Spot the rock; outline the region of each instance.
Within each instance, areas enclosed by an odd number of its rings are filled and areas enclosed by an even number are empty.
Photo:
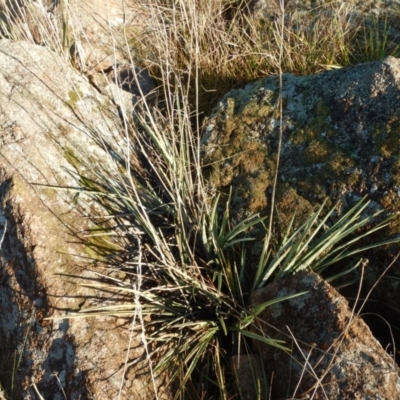
[[[259,316],[253,328],[256,333],[265,335],[275,339],[285,340],[285,346],[292,350],[290,354],[259,342],[254,342],[262,357],[267,374],[272,383],[272,399],[304,398],[337,400],[354,399],[398,399],[400,395],[400,381],[399,370],[392,357],[387,354],[362,319],[352,313],[346,300],[334,289],[317,275],[306,272],[277,281],[253,293],[249,303],[254,306],[282,296],[308,291],[304,295],[267,307]]]
[[[283,138],[280,167],[278,204],[285,210],[291,211],[294,204],[301,203],[300,210],[329,196],[333,202],[340,199],[345,203],[352,202],[367,194],[376,202],[375,206],[394,212],[400,207],[400,184],[398,148],[400,141],[398,128],[400,115],[397,105],[400,100],[400,60],[390,57],[383,61],[368,63],[306,77],[283,75]],[[218,187],[227,187],[232,184],[234,189],[234,206],[237,212],[243,214],[248,211],[256,212],[266,209],[274,175],[280,121],[278,108],[279,82],[278,77],[271,77],[230,92],[222,100],[206,123],[203,138],[204,162],[214,165],[209,170],[210,181]]]
[[[278,212],[275,216],[283,233],[296,209],[295,229],[299,227],[325,198],[329,198],[329,207],[339,201],[338,216],[366,194],[372,200],[367,213],[383,210],[388,214],[398,214],[400,210],[400,110],[400,59],[389,57],[382,61],[367,63],[305,77],[283,75],[283,136],[276,203]],[[251,84],[242,89],[233,90],[223,98],[206,123],[202,140],[204,164],[210,166],[207,173],[211,186],[225,190],[232,184],[232,214],[238,221],[251,212],[260,212],[267,215],[275,171],[280,121],[278,108],[279,88],[279,77],[270,77]],[[363,278],[362,298],[374,287],[366,310],[382,316],[395,326],[398,318],[396,310],[400,308],[398,293],[400,282],[400,270],[398,262],[393,265],[388,277],[375,284],[398,251],[396,246],[364,255],[371,260]],[[392,342],[387,326],[376,319],[373,328],[385,347]],[[399,235],[400,229],[397,220],[392,223],[387,231],[374,237],[373,241],[380,241],[389,235]],[[347,289],[346,295],[350,298],[356,298],[357,287]],[[400,343],[400,338],[395,331],[396,341]],[[255,256],[260,249],[252,248]],[[360,275],[356,272],[354,278],[359,279]]]
[[[249,9],[251,13],[258,13],[266,9],[267,9],[267,4],[266,0],[249,0],[247,3]]]
[[[142,104],[144,96],[148,105],[155,105],[157,97],[156,94],[156,88],[152,79],[147,71],[136,66],[128,65],[119,65],[117,64],[109,69],[108,74],[99,74],[91,75],[91,80],[102,93],[112,99],[120,111],[128,120],[132,114],[136,115],[135,107],[139,106],[140,111],[143,109]]]
[[[70,51],[75,66],[84,73],[100,92],[113,100],[122,114],[129,120],[135,107],[139,103],[140,92],[147,96],[150,105],[155,103],[155,86],[147,70],[135,65],[135,55],[133,49],[128,47],[125,29],[133,29],[133,25],[139,33],[141,24],[139,10],[135,1],[112,0],[105,3],[101,0],[86,0],[84,1],[73,1],[69,7],[69,23],[72,34]],[[57,9],[58,14],[62,13],[62,9]]]
[[[105,2],[102,0],[70,0],[68,7],[68,20],[71,45],[75,42],[81,46],[84,56],[83,65],[83,69],[89,73],[100,72],[104,71],[119,62],[132,62],[131,58],[132,54],[127,54],[126,41],[124,34],[124,29],[132,26],[133,24],[138,27],[141,25],[140,20],[141,16],[136,12],[137,2],[132,0],[108,0]],[[60,18],[63,12],[62,5],[59,5],[54,12]]]
[[[111,82],[115,82],[117,86],[121,87],[124,91],[129,92],[133,94],[137,100],[144,96],[150,97],[153,92],[153,100],[154,98],[154,94],[155,86],[147,70],[141,69],[137,66],[133,66],[129,65],[117,65],[113,67],[111,71],[108,75],[108,77]]]
[[[232,367],[240,395],[240,399],[247,400],[262,399],[267,398],[269,392],[268,385],[265,374],[263,370],[263,364],[260,356],[252,354],[243,354],[239,355],[232,356]]]
[[[68,3],[51,0],[45,2],[29,0],[22,3],[6,3],[0,6],[0,18],[4,20],[3,35],[15,39],[22,39],[48,47],[64,55],[65,59],[70,61],[74,67],[86,75],[101,93],[111,98],[119,108],[121,113],[129,119],[138,100],[137,92],[141,90],[146,94],[154,90],[155,86],[147,71],[135,66],[132,51],[127,49],[127,41],[125,29],[133,24],[138,27],[139,9],[134,1],[108,0],[106,4],[103,0],[87,0],[79,1],[73,0]],[[134,70],[139,80],[130,80],[129,85],[121,86],[119,79],[113,79],[112,74],[114,70],[123,75],[129,70],[131,77]]]
[[[397,104],[400,98],[400,60],[390,57],[383,61],[368,63],[306,77],[283,75],[283,139],[279,177],[281,184],[296,190],[288,197],[302,197],[309,202],[329,196],[333,199],[343,198],[347,195],[356,199],[367,193],[383,207],[393,211],[400,204],[397,147],[399,138],[396,128],[399,123]],[[237,209],[249,208],[253,213],[265,208],[274,173],[279,127],[278,99],[279,95],[279,81],[277,77],[271,77],[230,92],[224,97],[207,122],[203,138],[205,162],[211,162],[215,164],[210,174],[211,180],[219,187],[225,187],[233,183],[236,199],[243,199],[242,205],[236,202]],[[281,195],[279,201],[289,201],[286,193]]]
[[[99,318],[67,319],[68,313],[78,311],[84,306],[111,303],[110,295],[78,285],[74,275],[90,281],[96,277],[96,272],[90,267],[92,258],[87,237],[93,226],[86,216],[95,209],[85,196],[73,190],[55,191],[54,186],[77,187],[71,172],[80,169],[79,160],[89,159],[110,171],[118,171],[117,164],[94,138],[93,131],[111,145],[116,154],[120,154],[127,143],[119,134],[121,123],[117,109],[109,99],[99,94],[88,81],[47,48],[20,42],[0,40],[0,138],[1,144],[0,173],[0,240],[1,244],[0,295],[0,365],[0,384],[8,395],[15,399],[37,398],[37,392],[46,399],[64,399],[64,393],[67,399],[105,399],[120,398],[152,399],[154,395],[152,387],[144,387],[147,381],[145,364],[140,374],[132,367],[123,373],[126,358],[134,360],[143,356],[144,349],[135,331],[131,332],[130,320],[103,317]],[[159,398],[167,398],[169,391],[160,389]],[[128,342],[133,334],[131,348]],[[15,383],[11,394],[11,381]],[[44,320],[50,316],[57,319]]]

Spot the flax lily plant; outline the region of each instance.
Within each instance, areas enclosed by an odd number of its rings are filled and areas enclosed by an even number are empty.
[[[152,366],[152,378],[165,374],[176,387],[176,396],[182,398],[229,398],[238,392],[231,366],[232,357],[239,354],[251,353],[251,340],[259,340],[286,351],[285,343],[256,333],[252,328],[253,321],[267,306],[304,294],[296,293],[255,306],[249,306],[248,299],[252,292],[262,288],[272,281],[306,268],[321,273],[345,258],[361,255],[367,249],[392,242],[390,241],[357,247],[357,243],[369,235],[386,227],[390,222],[390,218],[373,224],[380,213],[367,213],[369,201],[363,199],[334,223],[335,207],[326,212],[324,203],[299,229],[293,231],[291,223],[280,244],[269,244],[259,256],[258,268],[251,274],[246,255],[252,229],[256,227],[265,229],[264,218],[257,215],[250,216],[233,226],[230,217],[230,194],[224,205],[218,193],[213,195],[202,178],[199,135],[193,129],[192,117],[187,111],[180,85],[176,85],[173,98],[174,104],[166,111],[148,110],[145,117],[138,113],[136,121],[125,133],[130,135],[128,152],[137,156],[116,159],[118,173],[112,173],[99,165],[87,164],[84,173],[76,174],[82,190],[104,210],[104,241],[111,241],[113,251],[101,259],[113,268],[123,269],[126,273],[124,279],[114,278],[105,283],[96,282],[91,285],[104,290],[115,290],[129,295],[131,300],[121,304],[84,309],[79,315],[85,317],[103,315],[134,317],[140,310],[140,319],[149,350],[147,354]],[[141,172],[137,174],[139,162]],[[357,260],[350,269],[358,265]]]
[[[140,328],[153,383],[160,376],[167,377],[179,399],[226,399],[242,397],[231,360],[236,356],[251,355],[254,339],[289,352],[284,342],[264,336],[253,327],[253,323],[267,306],[305,294],[295,293],[256,305],[249,305],[250,295],[273,281],[307,268],[321,274],[345,258],[361,255],[369,248],[384,244],[357,245],[365,237],[387,226],[391,220],[382,218],[374,225],[378,213],[369,213],[368,202],[364,198],[340,218],[333,218],[337,208],[326,211],[324,203],[298,230],[293,229],[295,216],[281,242],[271,240],[273,224],[264,217],[252,215],[234,225],[230,216],[230,192],[220,195],[204,181],[201,159],[201,90],[207,87],[202,80],[204,71],[210,71],[201,63],[203,55],[214,54],[216,28],[210,36],[212,45],[210,54],[204,51],[202,30],[213,18],[206,18],[207,24],[200,24],[196,7],[188,7],[192,2],[172,2],[171,8],[147,7],[154,15],[156,37],[145,48],[154,50],[155,63],[151,63],[160,83],[161,98],[156,108],[143,97],[136,107],[132,121],[125,120],[120,133],[127,147],[115,152],[114,143],[107,143],[92,130],[95,141],[103,144],[117,166],[114,172],[93,161],[77,160],[76,179],[82,190],[104,214],[95,219],[96,226],[102,225],[96,236],[99,259],[110,266],[110,270],[123,270],[123,274],[108,275],[106,283],[98,282],[88,285],[105,291],[127,294],[127,301],[83,309],[79,316],[84,317],[104,315],[131,317]],[[257,268],[253,268],[246,253],[252,240],[252,231],[265,230],[265,242]],[[257,398],[266,398],[267,394],[258,380]],[[353,265],[331,276],[331,280],[360,264],[355,260]],[[218,66],[226,65],[218,52]],[[182,11],[184,16],[181,22],[176,16]],[[282,50],[277,65],[283,64]],[[262,53],[262,60],[267,60],[266,51]],[[284,44],[282,31],[278,41]],[[170,48],[176,39],[177,49]],[[247,29],[241,31],[248,38]]]
[[[95,141],[103,144],[117,166],[114,172],[93,161],[78,160],[76,178],[81,190],[102,210],[103,219],[95,218],[96,225],[102,224],[102,229],[96,235],[101,261],[109,264],[111,270],[123,270],[124,274],[108,276],[108,283],[94,282],[91,286],[108,291],[127,294],[128,301],[84,309],[79,315],[83,317],[106,315],[133,318],[140,327],[153,382],[160,376],[167,377],[178,399],[229,399],[241,394],[232,366],[233,357],[252,353],[252,341],[258,340],[286,351],[285,343],[262,335],[253,328],[253,323],[267,306],[305,294],[295,293],[257,305],[248,305],[251,294],[273,281],[306,268],[321,273],[345,258],[361,255],[368,248],[384,244],[356,245],[365,237],[387,226],[391,219],[373,225],[378,213],[369,213],[368,202],[364,198],[340,218],[333,218],[336,208],[326,212],[324,203],[298,230],[293,230],[295,215],[281,242],[271,240],[273,224],[258,215],[252,215],[234,225],[230,216],[230,192],[221,196],[205,182],[201,163],[199,91],[200,80],[199,61],[200,48],[194,27],[189,52],[194,56],[186,62],[184,74],[174,67],[168,47],[170,33],[168,29],[158,31],[163,60],[159,65],[162,98],[157,107],[150,105],[144,95],[136,108],[132,121],[125,120],[120,133],[127,147],[115,152],[114,143],[106,143],[93,131]],[[256,269],[252,268],[246,253],[255,230],[265,229],[265,243]],[[107,243],[111,243],[110,251],[103,252]],[[358,264],[357,259],[354,264],[340,275]],[[259,389],[258,398],[265,397]]]

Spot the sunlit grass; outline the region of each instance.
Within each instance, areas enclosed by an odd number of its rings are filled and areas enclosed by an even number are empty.
[[[187,1],[152,1],[140,0],[137,5],[143,13],[148,16],[149,23],[142,35],[137,35],[136,29],[131,36],[128,27],[127,36],[139,59],[152,73],[161,84],[165,84],[165,70],[171,68],[189,83],[187,90],[188,100],[194,108],[197,101],[201,112],[207,114],[220,98],[230,89],[279,72],[307,75],[362,62],[380,59],[388,55],[398,55],[398,48],[389,48],[387,40],[390,27],[384,23],[385,17],[369,17],[363,20],[359,15],[356,19],[353,7],[339,2],[328,2],[324,5],[302,12],[285,14],[284,36],[279,33],[280,9],[279,4],[270,7],[270,13],[262,17],[246,12],[246,7],[228,7],[241,2],[219,0]],[[197,76],[190,66],[195,58],[197,63]],[[168,76],[168,84],[174,84],[174,74]],[[283,44],[283,56],[280,60],[279,45]]]

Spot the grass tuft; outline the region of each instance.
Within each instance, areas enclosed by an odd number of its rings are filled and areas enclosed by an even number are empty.
[[[120,291],[135,299],[123,304],[85,309],[81,316],[113,315],[131,317],[140,311],[153,379],[167,375],[170,386],[175,388],[177,398],[228,399],[238,394],[237,376],[232,368],[232,358],[242,355],[251,356],[254,339],[288,352],[284,342],[263,335],[255,330],[254,323],[260,313],[270,305],[305,294],[295,293],[255,306],[249,306],[248,300],[252,293],[273,281],[305,269],[321,273],[345,258],[353,259],[370,248],[399,241],[395,240],[357,247],[357,243],[369,235],[386,227],[392,218],[374,223],[381,213],[367,214],[369,202],[363,199],[337,221],[333,218],[336,208],[324,213],[324,204],[301,227],[293,232],[290,226],[281,243],[267,239],[272,235],[265,226],[265,218],[253,215],[232,226],[230,215],[230,195],[225,203],[221,202],[219,194],[210,192],[202,177],[199,138],[193,130],[191,110],[183,86],[174,85],[174,92],[169,92],[171,115],[155,111],[138,117],[136,125],[131,127],[131,150],[136,152],[145,172],[139,178],[126,158],[123,172],[116,176],[102,169],[100,165],[85,165],[91,177],[76,176],[79,183],[91,182],[85,191],[96,203],[102,205],[109,219],[107,229],[115,231],[126,244],[109,258],[110,265],[128,272],[127,279],[111,279],[108,284],[93,283],[97,289]],[[246,258],[246,244],[252,240],[250,233],[256,227],[264,229],[266,240],[256,273]],[[355,260],[348,270],[355,268],[364,260]],[[333,279],[348,271],[340,271]]]

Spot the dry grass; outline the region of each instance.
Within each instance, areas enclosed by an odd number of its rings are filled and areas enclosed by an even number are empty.
[[[118,50],[125,54],[126,59],[149,69],[156,81],[162,86],[176,84],[174,74],[178,74],[187,87],[188,100],[192,106],[197,105],[202,115],[206,115],[221,97],[229,90],[266,76],[282,72],[305,75],[360,62],[382,58],[389,54],[397,54],[399,50],[388,43],[389,28],[385,16],[365,19],[354,13],[354,6],[333,1],[317,8],[303,7],[302,12],[285,11],[284,34],[280,34],[280,9],[278,1],[272,3],[261,13],[252,13],[244,0],[140,0],[126,3],[126,14],[141,16],[132,23],[121,28],[105,24],[101,28],[105,37],[112,37]],[[51,3],[0,0],[0,34],[15,40],[27,40],[37,44],[48,46],[64,56],[74,58],[81,43],[91,41],[89,36],[75,28],[80,26],[79,17],[66,0],[61,1],[54,8]],[[280,60],[279,45],[283,45],[283,55]]]
[[[389,53],[386,40],[387,26],[381,26],[380,21],[363,20],[354,16],[354,8],[350,5],[346,6],[338,2],[329,2],[324,6],[301,13],[289,13],[285,15],[283,37],[280,33],[280,8],[276,4],[263,16],[253,14],[244,6],[234,6],[238,1],[215,0],[191,1],[150,1],[142,0],[138,2],[141,12],[147,15],[148,24],[140,37],[133,35],[128,41],[136,51],[138,58],[143,65],[149,68],[159,82],[165,82],[166,76],[162,73],[170,68],[188,81],[188,97],[191,104],[199,103],[200,111],[207,113],[228,90],[269,75],[278,74],[281,69],[284,73],[305,75],[364,61],[381,58]],[[190,66],[194,63],[197,65],[196,76]],[[283,56],[280,60],[279,47],[283,45]],[[174,84],[171,76],[167,83]],[[392,54],[398,49],[391,49]],[[129,28],[127,34],[129,39]]]

